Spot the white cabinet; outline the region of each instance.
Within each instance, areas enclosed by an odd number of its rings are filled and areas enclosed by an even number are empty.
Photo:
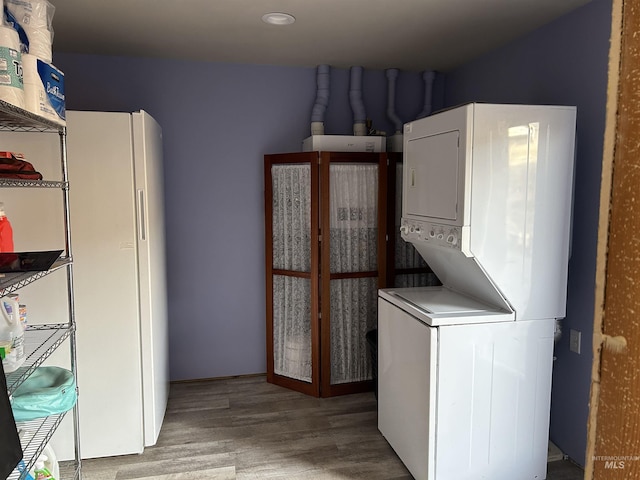
[[[483,478],[495,480],[536,479],[545,477],[553,348],[554,320],[500,321],[471,324],[457,324],[453,321],[441,326],[433,326],[434,318],[445,313],[449,305],[432,306],[425,315],[433,318],[420,318],[412,304],[393,296],[390,290],[381,290],[379,299],[378,338],[378,427],[416,480],[472,480]],[[464,314],[448,311],[449,316]],[[397,289],[404,292],[417,289]]]
[[[66,305],[65,318],[47,316],[46,309],[33,311],[34,320],[25,333],[25,349],[27,357],[23,366],[7,375],[8,393],[12,393],[43,363],[63,347],[69,347],[68,360],[72,372],[76,376],[76,359],[73,274],[69,214],[69,187],[66,158],[66,128],[0,101],[0,150],[13,150],[12,142],[3,132],[21,132],[19,136],[26,135],[22,141],[40,143],[43,136],[57,135],[59,139],[59,152],[54,152],[59,161],[59,170],[53,158],[27,158],[43,175],[45,179],[40,181],[0,179],[0,194],[5,202],[16,205],[16,211],[20,210],[20,219],[9,217],[14,227],[14,238],[17,251],[63,249],[62,255],[48,271],[4,274],[0,279],[0,298],[12,293],[22,294],[23,289],[30,290],[29,295],[37,291],[46,292],[49,297],[57,296],[56,303]],[[23,440],[24,463],[27,470],[31,468],[67,413],[73,417],[75,459],[61,467],[60,477],[64,479],[81,479],[78,414],[76,406],[71,411],[28,422],[19,423],[17,427],[33,434]],[[38,230],[56,227],[58,233],[56,245],[43,244]],[[22,205],[34,205],[33,199],[43,201],[42,205],[27,213],[20,209]],[[16,470],[8,478],[14,480],[25,478],[27,473]],[[61,287],[54,286],[56,276],[64,282]],[[28,197],[30,201],[20,202]],[[50,211],[57,212],[49,216]]]
[[[79,402],[83,458],[92,458],[139,453],[156,443],[163,421],[169,394],[167,296],[165,267],[162,135],[160,125],[147,113],[67,111],[69,177],[73,186],[70,207],[73,219],[72,238],[74,249],[75,300],[77,328],[78,384],[82,392]],[[70,442],[56,435],[53,446],[58,454],[66,458],[70,455]],[[95,355],[101,349],[110,354]]]

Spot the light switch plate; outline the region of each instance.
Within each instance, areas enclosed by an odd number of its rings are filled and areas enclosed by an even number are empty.
[[[570,351],[580,354],[581,352],[581,332],[573,329],[571,329],[570,332]]]

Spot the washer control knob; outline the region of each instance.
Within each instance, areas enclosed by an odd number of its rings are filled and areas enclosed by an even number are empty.
[[[451,244],[452,246],[456,246],[458,243],[458,232],[455,230],[451,230],[448,235],[447,238],[447,243]]]
[[[409,229],[408,225],[405,224],[401,226],[400,229],[401,234],[405,234],[404,235],[408,234],[409,230]]]

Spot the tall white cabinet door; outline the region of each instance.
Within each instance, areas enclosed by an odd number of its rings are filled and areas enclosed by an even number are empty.
[[[437,329],[426,325],[388,302],[379,298],[378,303],[378,426],[380,431],[404,463],[416,480],[433,479],[435,470],[436,390]]]
[[[157,122],[147,112],[141,111],[132,114],[136,205],[139,278],[140,292],[140,306],[142,345],[142,376],[144,396],[144,445],[150,446],[156,443],[165,414],[169,391],[168,340],[168,329],[165,244],[162,132]]]
[[[134,187],[133,176],[131,114],[88,112],[69,112],[67,116],[71,222],[74,259],[75,301],[77,326],[79,403],[82,453],[84,458],[143,452],[142,393],[136,252]]]

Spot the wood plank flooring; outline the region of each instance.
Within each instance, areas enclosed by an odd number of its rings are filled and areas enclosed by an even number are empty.
[[[336,480],[359,479],[376,480],[413,479],[377,429],[377,405],[373,393],[356,394],[326,399],[316,399],[267,383],[263,375],[201,382],[172,384],[167,413],[157,445],[147,448],[143,454],[87,460],[83,460],[83,480],[131,480],[135,479],[176,480],[198,479],[215,480],[285,479],[290,480]],[[568,462],[553,462],[550,466],[548,480],[582,480],[582,471]]]

